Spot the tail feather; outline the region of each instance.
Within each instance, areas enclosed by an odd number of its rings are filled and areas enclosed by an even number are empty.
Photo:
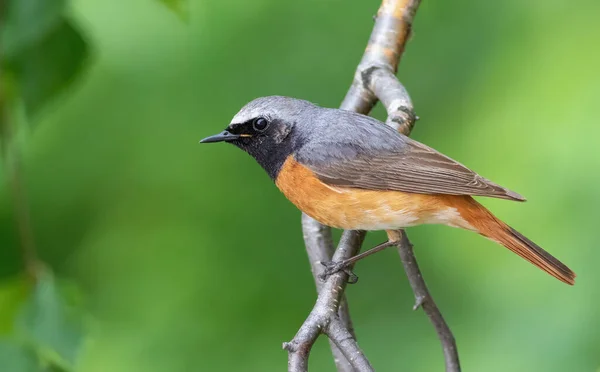
[[[468,204],[464,204],[461,213],[462,217],[482,235],[504,246],[528,261],[561,281],[570,285],[574,285],[576,274],[564,264],[533,242],[517,231],[495,217],[484,207],[472,199],[470,199]]]
[[[564,264],[520,233],[507,225],[503,224],[505,226],[500,226],[489,238],[497,241],[512,251],[551,275],[565,283],[574,286],[576,274]]]

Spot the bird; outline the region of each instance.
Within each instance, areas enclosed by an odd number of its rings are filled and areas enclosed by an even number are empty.
[[[386,230],[390,245],[398,237],[397,230],[423,224],[441,224],[475,232],[503,246],[564,283],[574,286],[576,274],[564,264],[526,237],[496,217],[473,197],[489,197],[524,202],[524,197],[481,176],[460,163],[434,149],[404,135],[373,117],[346,110],[322,107],[305,100],[282,96],[267,96],[254,99],[241,108],[223,132],[203,139],[201,143],[227,142],[243,150],[255,159],[264,169],[285,197],[299,209],[322,224],[339,229],[374,231]]]

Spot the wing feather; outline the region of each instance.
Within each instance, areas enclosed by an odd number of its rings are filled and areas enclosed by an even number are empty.
[[[296,160],[311,169],[320,180],[332,186],[378,190],[389,190],[428,194],[470,195],[493,197],[521,201],[525,200],[522,196],[499,185],[477,174],[458,162],[421,143],[386,129],[379,130],[373,124],[362,128],[354,127],[359,132],[369,132],[350,136],[337,142],[318,140],[301,149],[295,154]],[[376,138],[371,138],[374,132]]]

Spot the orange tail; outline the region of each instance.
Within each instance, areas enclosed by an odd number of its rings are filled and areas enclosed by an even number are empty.
[[[504,246],[528,261],[561,281],[570,285],[574,285],[576,274],[565,265],[526,237],[492,215],[487,209],[470,197],[469,203],[463,203],[459,209],[462,217],[482,235]]]

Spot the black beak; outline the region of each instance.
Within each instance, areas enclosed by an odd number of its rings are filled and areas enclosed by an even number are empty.
[[[224,142],[227,142],[235,140],[240,138],[240,136],[238,135],[232,134],[226,130],[221,133],[216,135],[210,136],[201,140],[200,143]]]

